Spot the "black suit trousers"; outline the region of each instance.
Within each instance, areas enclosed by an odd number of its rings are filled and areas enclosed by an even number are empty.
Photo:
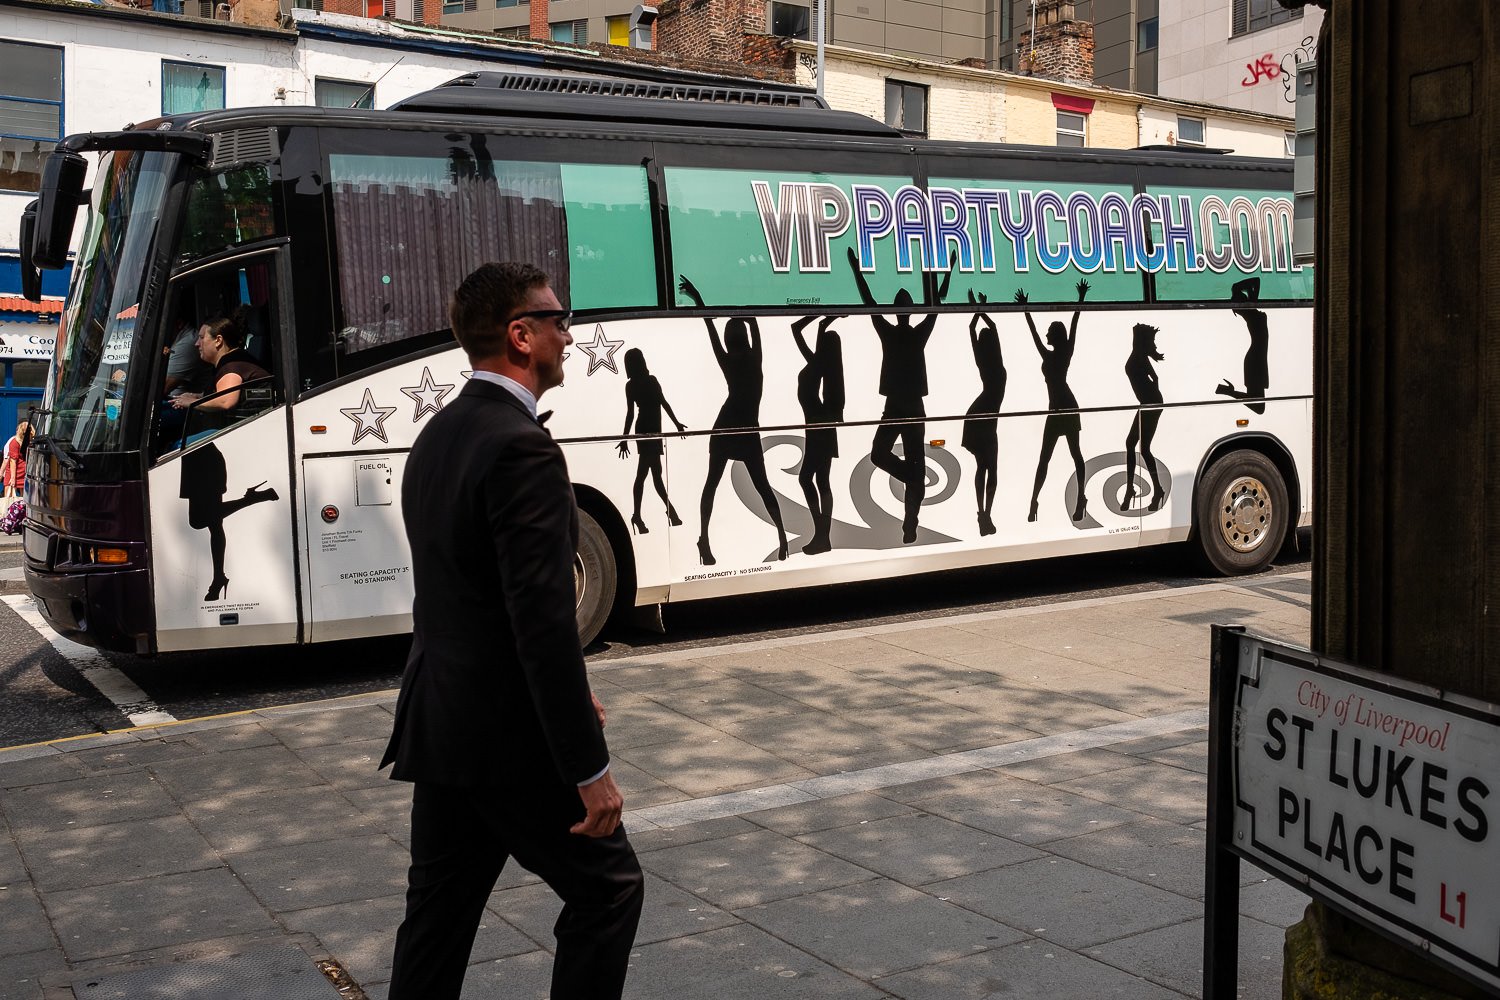
[[[619,1000],[644,897],[642,872],[622,826],[607,838],[591,838],[569,833],[569,826],[583,816],[580,801],[577,816],[520,799],[498,789],[465,788],[417,782],[414,789],[409,880],[405,919],[398,929],[389,1000],[448,1000],[459,997],[476,933],[494,885],[509,857],[544,880],[565,904],[553,931],[557,942],[551,989],[551,1000]]]

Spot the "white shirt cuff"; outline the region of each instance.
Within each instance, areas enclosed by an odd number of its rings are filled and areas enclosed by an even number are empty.
[[[604,768],[591,777],[578,783],[578,787],[583,787],[591,784],[603,777],[610,769],[608,763]]]

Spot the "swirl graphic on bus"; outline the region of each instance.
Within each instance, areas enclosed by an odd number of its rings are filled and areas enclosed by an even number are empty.
[[[848,494],[860,523],[840,519],[835,508],[829,538],[833,549],[885,550],[903,546],[903,517],[888,511],[876,497],[877,468],[868,454],[860,459],[850,477]],[[945,450],[924,445],[926,491],[921,504],[926,506],[945,502],[955,494],[962,476],[958,458]],[[788,548],[798,553],[817,531],[813,514],[805,505],[775,489],[776,498],[788,535],[795,535]],[[793,478],[799,474],[807,450],[802,434],[767,434],[762,443],[768,466],[777,461],[770,454],[776,448],[796,448],[797,458],[788,465],[776,467]],[[770,523],[755,484],[744,466],[737,464],[731,472],[732,485],[742,504],[763,521]],[[905,507],[905,484],[887,472],[883,477],[891,500],[899,510]],[[913,544],[937,544],[960,540],[920,525]],[[772,549],[762,561],[774,561],[779,552]],[[896,444],[898,455],[903,450]]]
[[[1098,495],[1105,508],[1115,515],[1128,518],[1141,518],[1160,509],[1171,495],[1172,485],[1171,470],[1158,458],[1152,458],[1155,470],[1154,481],[1162,486],[1159,495],[1153,493],[1153,483],[1142,474],[1144,462],[1133,462],[1127,452],[1120,451],[1096,456],[1085,462],[1082,484],[1077,473],[1070,478],[1065,487],[1065,500],[1070,508],[1077,504],[1080,496],[1095,495],[1091,484],[1097,484]],[[1069,522],[1078,530],[1097,529],[1104,526],[1085,508],[1083,518]],[[1133,496],[1150,502],[1128,506],[1124,500],[1127,484],[1133,484]],[[1141,468],[1132,476],[1126,469]],[[1107,472],[1108,476],[1098,483],[1100,475]]]

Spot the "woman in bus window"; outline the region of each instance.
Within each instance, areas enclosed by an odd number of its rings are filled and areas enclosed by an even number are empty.
[[[1004,397],[1007,377],[996,325],[988,315],[981,312],[974,315],[968,328],[973,356],[981,380],[981,390],[968,409],[960,443],[976,460],[975,490],[978,522],[981,536],[995,534],[992,512],[997,486],[998,442],[997,432],[998,412]],[[971,289],[969,293],[970,304],[985,304],[986,298],[982,292],[977,299]]]
[[[239,407],[241,395],[240,391],[228,391],[253,380],[267,378],[270,374],[244,348],[245,331],[241,315],[211,320],[200,327],[196,341],[199,357],[214,368],[212,393],[224,393],[200,402],[198,410],[225,413]],[[171,405],[178,409],[185,409],[205,396],[201,393],[183,392],[171,398]]]
[[[758,326],[754,318],[733,318],[727,321],[722,345],[712,318],[705,317],[711,346],[727,385],[727,395],[713,426],[715,431],[759,427],[759,409],[763,388],[762,350]],[[715,565],[708,533],[717,486],[730,460],[742,462],[779,536],[778,559],[786,560],[788,553],[787,537],[776,498],[769,484],[760,436],[753,429],[742,433],[714,433],[709,441],[709,468],[700,503],[701,526],[698,547],[702,565]],[[688,278],[682,277],[679,288],[700,309],[705,308],[701,295]]]
[[[1056,443],[1060,437],[1065,437],[1074,462],[1079,490],[1072,516],[1073,521],[1081,521],[1086,514],[1086,501],[1083,489],[1086,480],[1080,442],[1081,424],[1077,401],[1066,381],[1076,342],[1076,330],[1080,312],[1075,310],[1068,328],[1058,321],[1050,323],[1045,346],[1029,311],[1025,315],[1034,344],[1042,359],[1041,369],[1047,386],[1049,414],[1046,421],[1028,517],[1029,523],[1037,520],[1039,496]],[[1077,287],[1079,304],[1083,303],[1090,286],[1086,280],[1079,280]],[[1029,300],[1024,290],[1017,290],[1015,302],[1025,305]]]
[[[833,501],[830,479],[832,461],[838,454],[837,429],[833,425],[842,421],[845,398],[840,334],[829,328],[840,316],[825,316],[820,320],[814,349],[809,348],[802,331],[816,317],[808,316],[793,322],[792,333],[806,364],[798,374],[797,393],[806,421],[810,425],[806,431],[804,453],[799,479],[814,525],[813,535],[800,551],[806,554],[820,554],[831,550],[832,505]]]
[[[624,366],[627,377],[626,389],[627,411],[622,434],[629,436],[634,422],[635,433],[643,437],[637,443],[638,463],[633,488],[634,513],[631,519],[632,529],[642,534],[649,532],[641,516],[641,507],[645,479],[649,473],[656,491],[664,504],[670,526],[677,526],[682,523],[668,497],[662,471],[663,443],[659,435],[662,427],[661,416],[663,408],[681,433],[686,429],[665,399],[658,380],[650,374],[642,352],[634,347],[624,355]],[[629,458],[629,442],[622,439],[618,446],[621,458]]]
[[[1153,512],[1160,509],[1166,498],[1151,446],[1162,412],[1163,399],[1153,361],[1164,361],[1164,356],[1157,348],[1155,338],[1159,329],[1139,322],[1133,328],[1133,349],[1123,368],[1142,407],[1133,421],[1126,441],[1126,486],[1121,505],[1128,509],[1136,494],[1136,446],[1139,442],[1143,464],[1151,480],[1153,492],[1147,509]]]

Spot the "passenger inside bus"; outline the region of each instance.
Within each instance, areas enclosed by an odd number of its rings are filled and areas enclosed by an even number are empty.
[[[202,423],[195,419],[194,424],[205,431],[221,429],[248,416],[269,400],[254,390],[269,386],[269,372],[246,350],[245,310],[237,310],[234,315],[211,320],[200,327],[196,343],[200,358],[214,369],[212,389],[206,394],[183,392],[172,398],[169,403],[174,409],[184,410],[192,407]]]

